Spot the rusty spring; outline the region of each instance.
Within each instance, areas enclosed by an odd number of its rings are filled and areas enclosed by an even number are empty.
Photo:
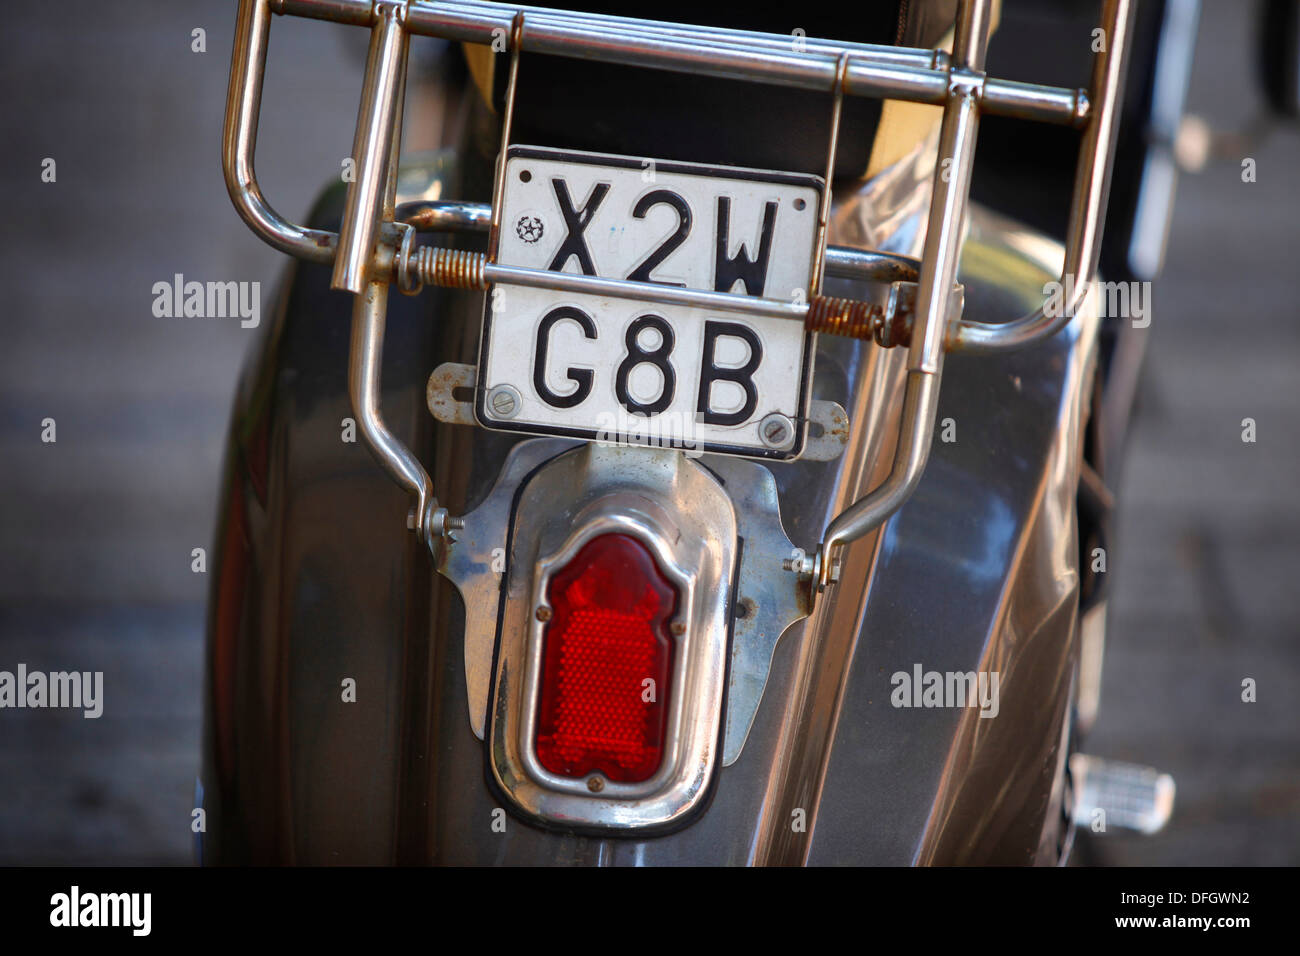
[[[487,288],[484,272],[486,257],[481,253],[463,250],[425,246],[419,248],[411,255],[408,267],[418,285],[429,284],[443,287],[458,288],[481,291]]]
[[[403,254],[407,264],[403,275],[399,272],[400,285],[404,292],[414,294],[426,284],[480,291],[486,290],[488,285],[485,276],[486,257],[483,253],[425,246]],[[885,311],[880,305],[846,298],[814,296],[803,321],[806,330],[875,342],[886,348],[906,340],[890,327]]]
[[[806,330],[866,340],[876,339],[884,326],[885,316],[883,308],[878,305],[852,299],[818,296],[811,300],[804,322]]]

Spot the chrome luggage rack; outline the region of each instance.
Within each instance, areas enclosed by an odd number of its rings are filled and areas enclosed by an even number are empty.
[[[387,430],[380,413],[379,377],[389,284],[414,294],[426,283],[475,290],[502,283],[657,302],[799,321],[809,329],[909,348],[908,374],[895,459],[886,480],[836,516],[814,555],[789,567],[817,593],[834,583],[839,549],[880,525],[912,494],[925,467],[932,437],[945,350],[984,352],[1021,347],[1057,333],[1075,314],[1096,271],[1118,124],[1131,21],[1131,0],[1103,0],[1103,48],[1095,54],[1089,91],[1000,80],[983,73],[994,0],[959,0],[952,52],[839,42],[469,0],[240,0],[223,137],[223,166],[229,194],[243,219],[269,245],[303,260],[334,264],[331,286],[355,294],[349,368],[349,391],[360,429],[386,471],[417,498],[409,526],[432,548],[461,523],[437,503],[428,473],[410,451]],[[803,303],[505,266],[494,261],[521,51],[788,86],[830,93],[833,101],[827,180],[836,149],[843,96],[865,96],[943,106],[926,240],[921,261],[825,244],[830,188],[820,210],[811,295]],[[1082,130],[1061,279],[1075,300],[1049,312],[1046,306],[1006,323],[988,324],[962,320],[957,274],[979,119],[986,113],[1074,127]],[[339,233],[308,229],[285,220],[267,203],[256,180],[253,161],[272,13],[366,27],[372,31],[352,156],[355,168]],[[394,206],[409,39],[414,34],[485,45],[511,56],[492,207],[451,201]],[[887,306],[820,295],[823,275],[889,283]],[[484,231],[489,232],[488,254],[414,246],[416,231]]]

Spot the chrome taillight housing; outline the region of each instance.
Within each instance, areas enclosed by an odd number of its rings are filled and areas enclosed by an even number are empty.
[[[732,603],[739,544],[735,510],[725,489],[706,469],[676,452],[588,445],[555,458],[523,484],[513,518],[488,737],[493,779],[516,808],[541,821],[582,828],[625,829],[674,824],[700,803],[721,760],[724,700]]]

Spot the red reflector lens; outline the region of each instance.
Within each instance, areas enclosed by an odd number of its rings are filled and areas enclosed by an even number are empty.
[[[597,770],[616,783],[649,780],[658,769],[662,758],[673,651],[668,625],[676,611],[679,595],[644,544],[627,534],[606,534],[590,540],[566,566],[553,574],[545,596],[553,614],[544,632],[536,743],[537,758],[549,772],[577,779]]]

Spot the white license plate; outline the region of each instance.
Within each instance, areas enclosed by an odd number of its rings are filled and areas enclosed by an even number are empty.
[[[475,415],[483,426],[504,430],[791,460],[802,452],[811,379],[810,335],[796,321],[500,284],[488,292],[481,344]],[[508,152],[497,262],[507,265],[790,300],[808,297],[823,180],[812,176],[515,146]]]

